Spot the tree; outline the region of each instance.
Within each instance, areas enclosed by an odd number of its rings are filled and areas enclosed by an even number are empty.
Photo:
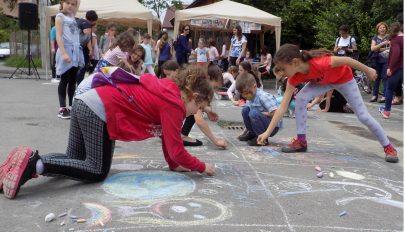
[[[172,0],[171,4],[172,2],[172,4],[176,9],[177,10],[182,10],[183,8],[183,4],[181,0]]]
[[[146,0],[144,1],[140,1],[140,3],[141,3],[147,7],[155,11],[157,15],[158,18],[160,18],[162,12],[169,7],[168,1],[166,0]]]

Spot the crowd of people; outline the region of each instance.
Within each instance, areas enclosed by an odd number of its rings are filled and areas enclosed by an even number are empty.
[[[386,37],[388,26],[384,23],[376,25],[377,34],[371,42],[371,50],[379,55],[377,66],[369,67],[356,60],[356,40],[349,35],[347,26],[341,26],[334,51],[323,49],[306,51],[293,44],[283,44],[273,58],[266,46],[260,48],[260,61],[254,62],[247,47],[247,41],[240,26],[234,26],[232,37],[225,40],[219,52],[214,38],[199,38],[197,48],[190,47],[190,26],[185,24],[173,45],[166,31],[161,33],[155,44],[150,34],[144,34],[139,42],[134,31],[130,29],[117,35],[116,25],[108,24],[104,35],[97,39],[96,31],[97,13],[89,10],[85,19],[76,19],[75,14],[78,8],[78,0],[62,0],[60,11],[55,18],[55,29],[51,32],[55,57],[55,75],[60,77],[58,93],[60,107],[58,117],[70,120],[70,129],[66,153],[54,153],[43,155],[26,147],[14,148],[0,167],[0,188],[8,198],[15,198],[22,185],[30,179],[38,175],[49,176],[57,175],[88,182],[103,181],[107,176],[111,166],[115,141],[139,141],[154,137],[160,137],[165,160],[172,171],[197,171],[211,176],[215,174],[215,165],[201,161],[186,150],[184,146],[202,146],[203,142],[188,135],[195,123],[209,140],[219,148],[227,149],[227,141],[214,135],[204,117],[205,113],[210,121],[217,121],[220,116],[209,107],[215,94],[225,93],[235,106],[240,106],[245,129],[237,138],[251,146],[267,146],[269,137],[276,136],[283,127],[283,118],[287,112],[296,119],[297,135],[288,146],[282,148],[282,152],[306,152],[308,147],[306,136],[307,122],[307,111],[319,103],[320,112],[338,112],[355,113],[361,123],[367,126],[384,148],[386,162],[398,162],[398,156],[380,124],[369,114],[351,70],[360,70],[371,80],[376,80],[372,101],[377,100],[379,80],[383,80],[384,86],[385,107],[381,111],[385,118],[389,117],[393,94],[403,82],[402,52],[403,48],[402,24],[394,22],[390,27],[390,41]],[[275,96],[263,90],[262,75],[273,72],[280,84],[280,96]],[[388,53],[386,60],[382,60],[380,53]],[[188,58],[194,55],[197,59],[193,62]],[[84,78],[85,71],[91,72],[89,76]],[[69,105],[65,104],[67,94]]]

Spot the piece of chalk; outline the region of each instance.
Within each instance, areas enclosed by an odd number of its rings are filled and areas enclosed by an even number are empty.
[[[54,217],[56,217],[54,213],[48,213],[50,214],[46,215],[45,220],[45,222],[50,222],[56,218]]]
[[[62,213],[58,215],[59,219],[61,217],[63,217],[67,215],[66,211],[65,213]]]
[[[316,165],[315,170],[319,172],[323,170],[318,166],[317,167]]]
[[[322,178],[323,176],[323,172],[320,172],[315,175],[319,178]]]
[[[65,225],[65,221],[62,221],[60,224],[60,226],[64,226]]]
[[[341,211],[343,212],[339,213],[340,218],[341,217],[347,214],[347,212],[345,211]]]
[[[81,219],[83,218],[79,219],[75,222],[79,223],[83,223],[86,222],[86,219]]]
[[[334,178],[334,173],[333,172],[329,172],[329,176],[330,178]]]

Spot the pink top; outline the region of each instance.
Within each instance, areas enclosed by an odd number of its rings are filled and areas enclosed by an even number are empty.
[[[219,53],[216,47],[212,46],[208,48],[210,49],[208,51],[209,55],[209,61],[211,61],[218,60],[219,56]]]
[[[117,66],[121,59],[126,59],[127,55],[127,53],[122,51],[119,46],[117,46],[112,50],[110,49],[104,54],[103,59],[107,61],[111,64],[115,66],[116,64]]]

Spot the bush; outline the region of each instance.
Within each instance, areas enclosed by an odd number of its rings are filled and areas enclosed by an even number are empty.
[[[5,62],[5,65],[11,67],[17,67],[19,66],[24,68],[28,68],[28,60],[26,57],[15,55],[8,57]],[[37,67],[42,67],[42,63],[40,58],[33,58],[34,65]]]

